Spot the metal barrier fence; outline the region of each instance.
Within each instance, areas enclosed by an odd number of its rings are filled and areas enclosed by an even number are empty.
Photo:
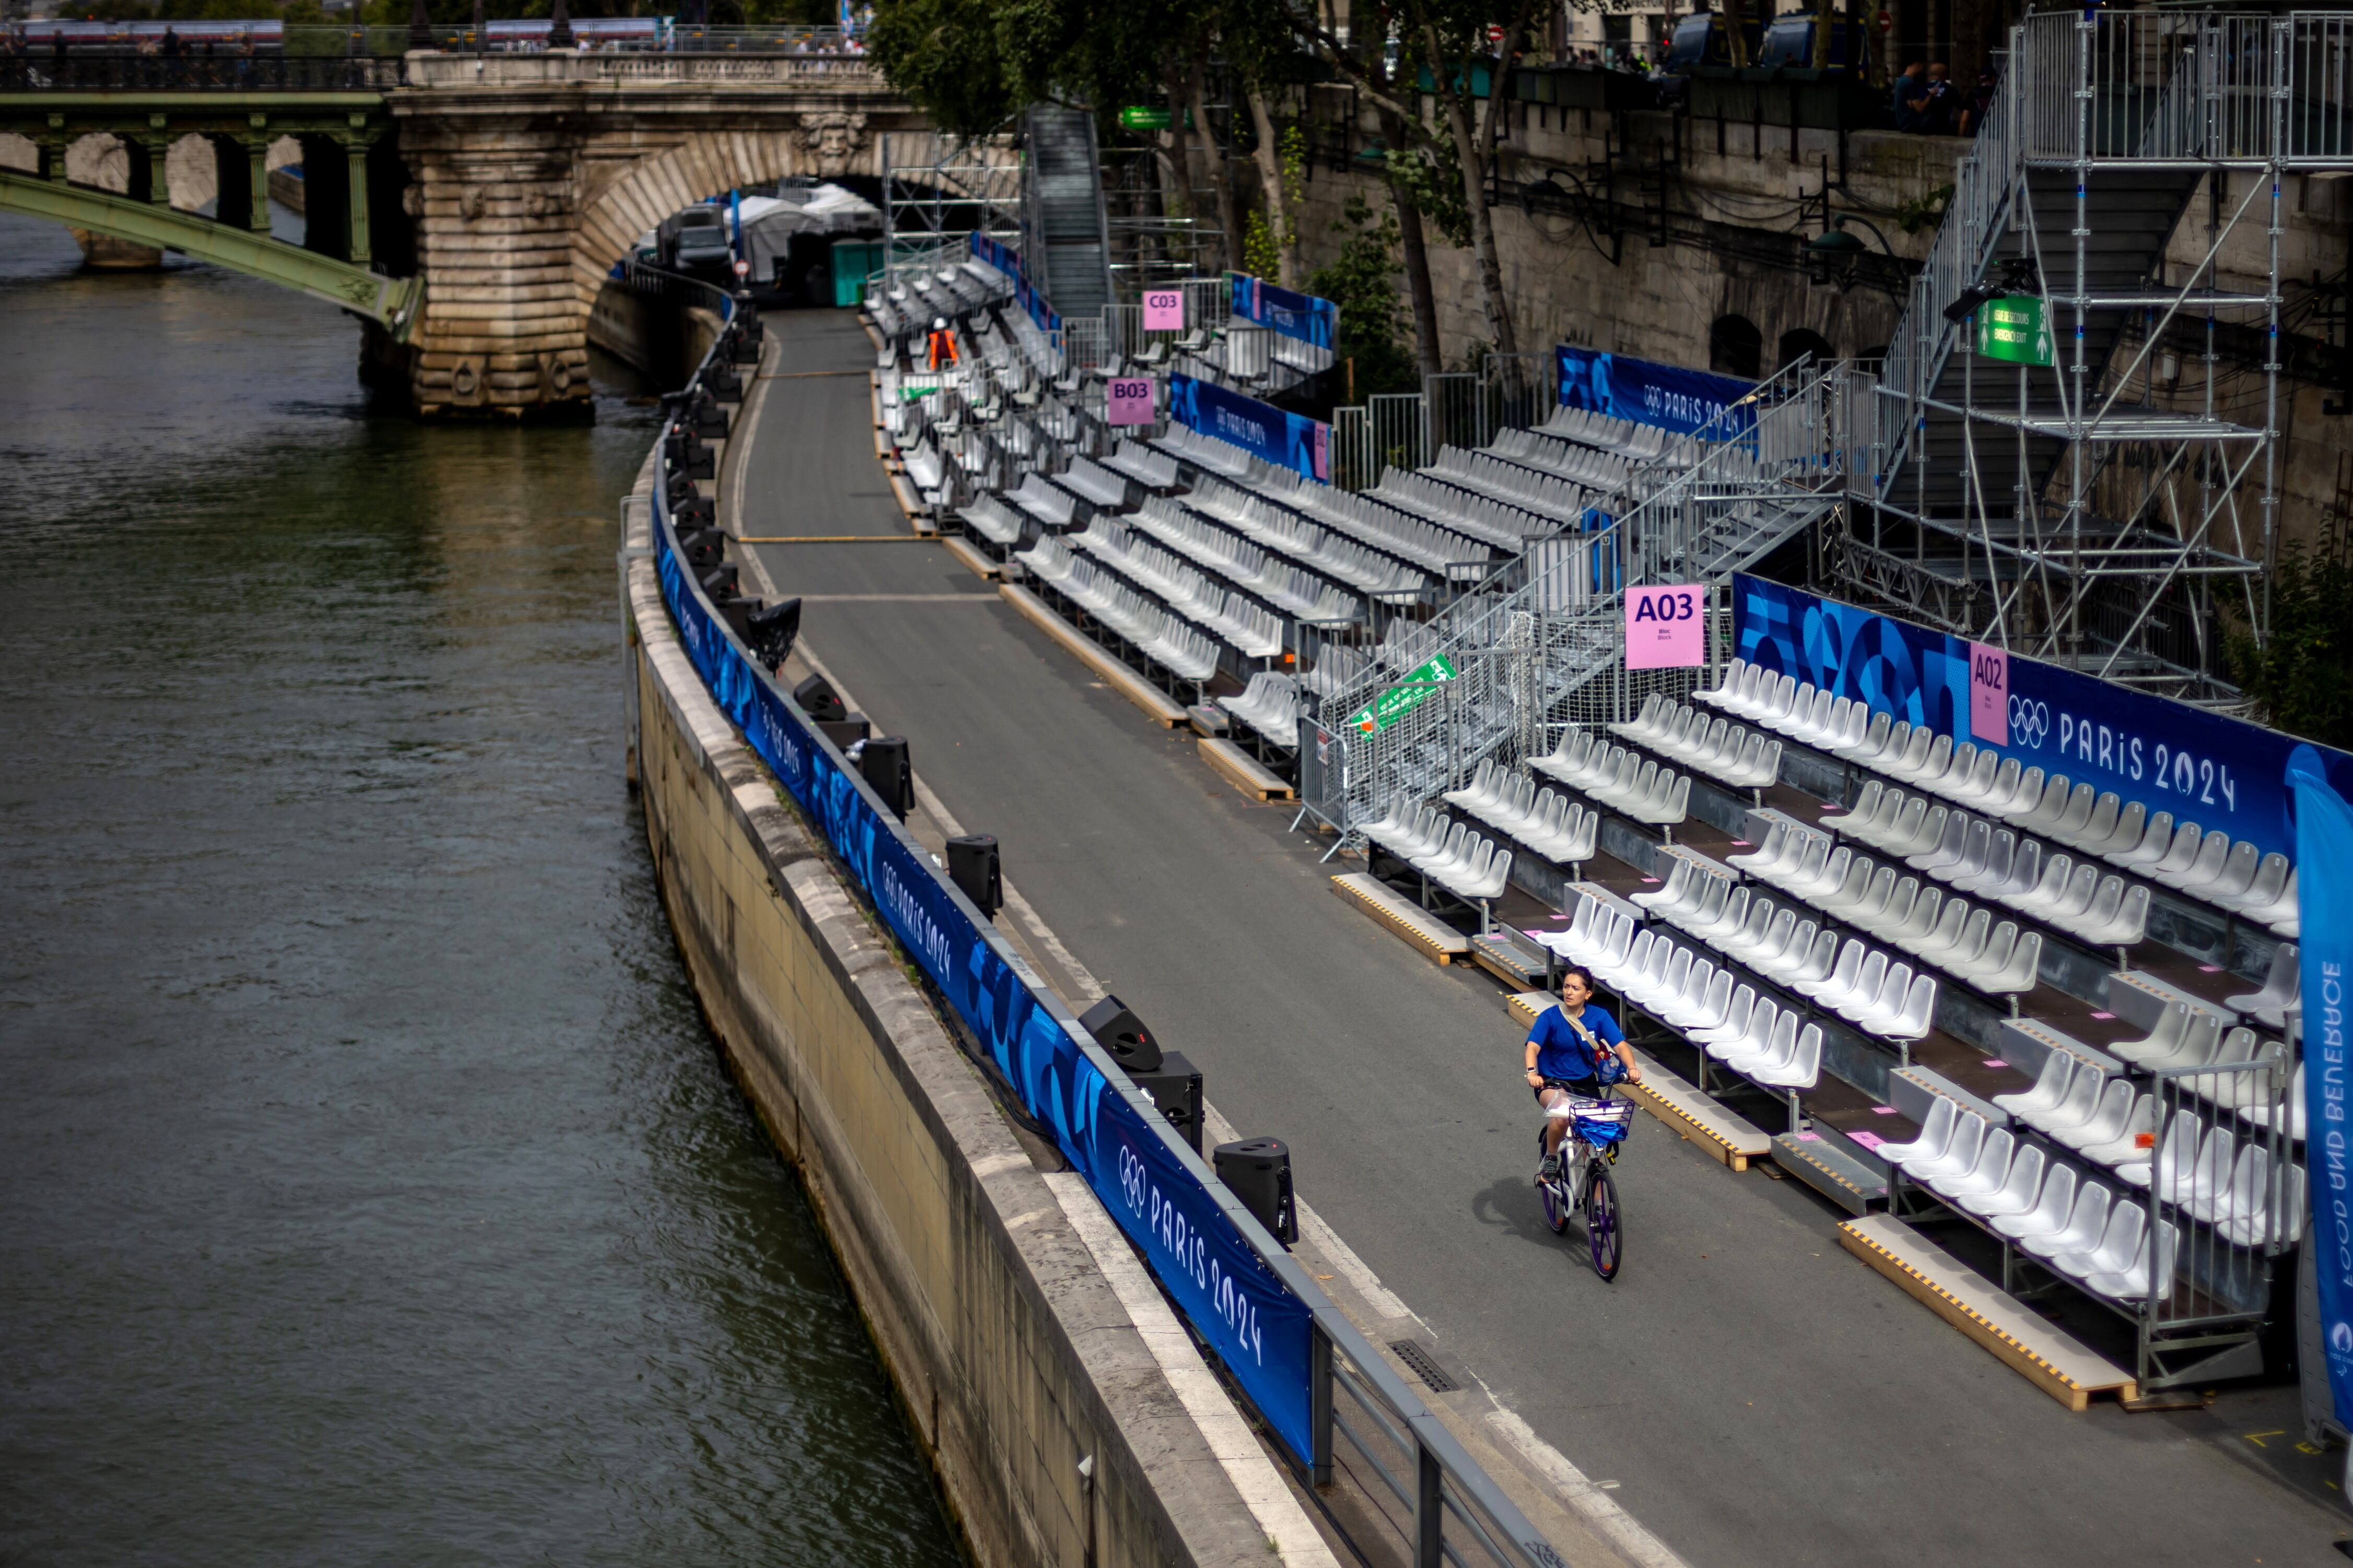
[[[1371,479],[1366,488],[1377,484],[1382,474],[1391,468],[1412,469],[1429,466],[1431,454],[1423,394],[1376,395],[1366,399],[1372,445]]]
[[[1368,408],[1359,405],[1335,407],[1330,437],[1330,481],[1335,488],[1355,492],[1368,489],[1378,482],[1379,469]]]
[[[834,851],[872,911],[926,976],[994,1087],[1046,1126],[1299,1469],[1319,1489],[1345,1482],[1361,1492],[1366,1508],[1350,1511],[1380,1538],[1351,1542],[1361,1557],[1432,1568],[1561,1568],[1564,1560],[1431,1411],[1090,1037],[1056,995],[1035,984],[1009,948],[736,637],[681,560],[667,503],[667,459],[659,465],[652,506],[658,574],[690,657],[708,689]],[[1281,1336],[1301,1327],[1295,1364],[1283,1357]],[[1254,1271],[1227,1268],[1246,1252]],[[707,354],[689,392],[712,363]],[[723,311],[733,303],[712,289]]]
[[[2247,1359],[2271,1310],[2274,1260],[2299,1243],[2306,1210],[2306,1173],[2296,1155],[2291,1121],[2298,1087],[2294,1062],[2284,1053],[2263,1058],[2158,1070],[2152,1075],[2149,1127],[2156,1140],[2148,1211],[2137,1256],[2117,1260],[2119,1268],[2140,1275],[2138,1377],[2144,1389],[2235,1374],[2227,1358]],[[2131,1248],[2131,1240],[2104,1233],[2102,1240]]]

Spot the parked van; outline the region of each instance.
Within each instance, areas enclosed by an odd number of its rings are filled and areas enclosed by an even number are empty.
[[[1767,29],[1754,62],[1760,68],[1810,68],[1813,65],[1814,29],[1817,18],[1810,14],[1798,13],[1777,17]],[[1867,76],[1872,58],[1870,34],[1859,20],[1841,26],[1833,25],[1827,68],[1833,72]]]
[[[732,279],[733,253],[724,210],[714,204],[705,204],[687,208],[663,220],[656,236],[660,265],[671,270],[689,273],[708,273]]]
[[[1727,19],[1720,12],[1700,11],[1682,18],[1674,29],[1665,68],[1666,75],[1685,76],[1702,66],[1730,68],[1736,64],[1731,47],[1732,36]],[[1752,60],[1757,55],[1758,37],[1758,22],[1752,17],[1746,21]]]

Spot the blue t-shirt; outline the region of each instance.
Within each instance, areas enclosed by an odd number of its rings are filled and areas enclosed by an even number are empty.
[[[1556,1003],[1536,1019],[1528,1039],[1538,1046],[1537,1070],[1547,1079],[1583,1079],[1597,1077],[1599,1062]],[[1588,1001],[1577,1019],[1603,1048],[1623,1044],[1623,1035],[1613,1017],[1597,1004]]]

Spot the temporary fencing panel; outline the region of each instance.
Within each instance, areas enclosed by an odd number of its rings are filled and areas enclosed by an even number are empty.
[[[1373,458],[1370,484],[1377,484],[1381,474],[1391,468],[1417,469],[1429,465],[1430,452],[1423,395],[1418,394],[1373,395],[1367,401],[1372,435]]]
[[[1368,410],[1363,405],[1335,407],[1332,425],[1331,447],[1332,483],[1337,488],[1352,491],[1366,489],[1377,482],[1379,467]]]

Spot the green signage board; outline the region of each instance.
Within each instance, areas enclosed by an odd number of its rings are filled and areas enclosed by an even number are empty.
[[[1124,128],[1134,131],[1157,131],[1168,129],[1172,122],[1170,109],[1142,106],[1125,106],[1119,111],[1119,122]]]
[[[1409,672],[1400,683],[1385,690],[1371,706],[1356,713],[1348,722],[1365,733],[1384,731],[1434,694],[1441,684],[1456,679],[1459,671],[1442,655]]]
[[[2052,365],[2054,357],[2042,298],[2028,296],[1993,298],[1978,310],[1977,351],[1979,355],[2005,362],[2045,367]]]

